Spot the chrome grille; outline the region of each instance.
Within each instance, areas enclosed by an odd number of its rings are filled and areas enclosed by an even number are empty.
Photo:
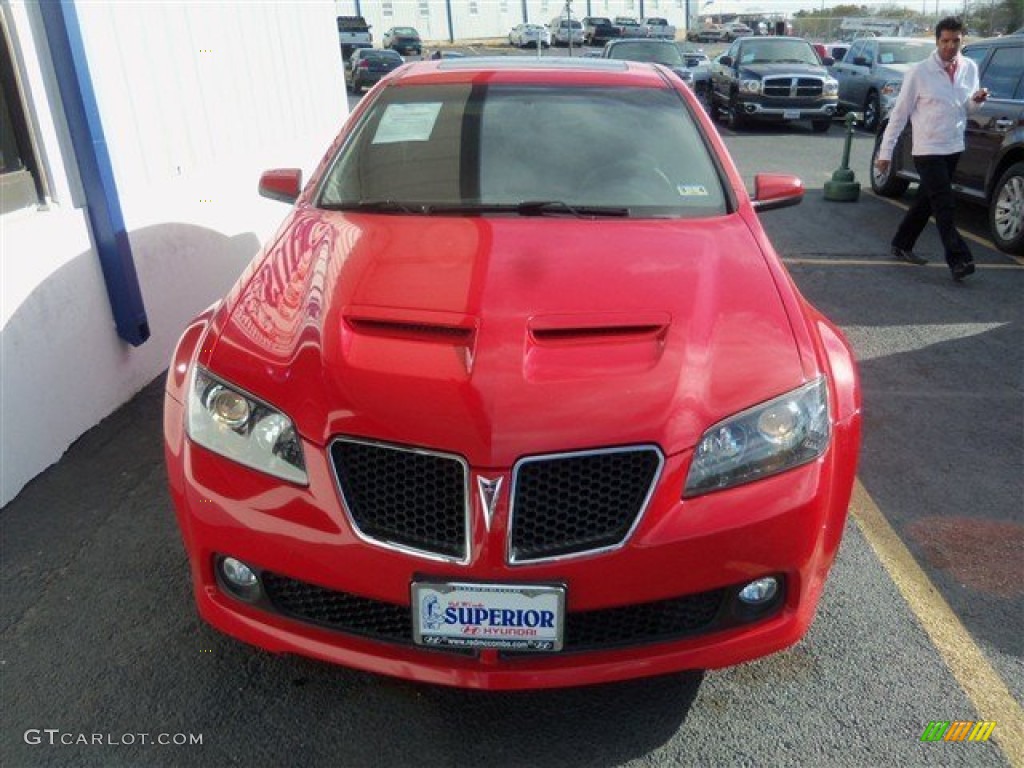
[[[379,544],[462,561],[468,559],[469,517],[467,488],[468,472],[466,464],[460,457],[420,449],[338,438],[331,445],[330,453],[339,488],[353,525],[362,536]]]
[[[763,96],[770,98],[798,98],[802,99],[819,98],[823,93],[823,79],[811,77],[786,77],[764,78],[762,86]]]
[[[613,548],[624,543],[640,518],[653,490],[663,463],[661,452],[651,445],[528,458],[518,462],[514,470],[510,519],[509,562],[520,563],[586,553]]]

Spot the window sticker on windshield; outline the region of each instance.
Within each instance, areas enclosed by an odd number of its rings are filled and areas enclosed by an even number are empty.
[[[679,195],[685,197],[701,197],[708,196],[709,193],[704,185],[694,184],[678,184],[677,188]]]
[[[894,57],[893,53],[881,53],[879,57],[880,63],[885,64],[889,64],[893,63]]]
[[[403,142],[428,141],[442,106],[440,102],[434,103],[400,104],[388,105],[381,119],[372,142],[374,144],[383,144]]]

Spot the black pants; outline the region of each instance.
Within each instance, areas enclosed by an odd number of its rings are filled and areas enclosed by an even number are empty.
[[[910,251],[928,222],[929,217],[934,214],[944,249],[946,262],[951,266],[972,261],[972,256],[968,246],[956,229],[954,218],[954,197],[951,182],[960,154],[915,156],[913,160],[920,178],[919,189],[915,200],[905,215],[892,241],[893,246]]]

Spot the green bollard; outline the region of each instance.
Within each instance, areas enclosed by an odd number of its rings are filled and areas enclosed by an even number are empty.
[[[845,125],[847,130],[843,155],[841,165],[833,174],[831,180],[824,184],[824,198],[831,201],[848,202],[854,202],[858,200],[860,191],[860,184],[856,182],[854,172],[849,169],[849,159],[854,126],[861,117],[858,113],[850,112],[845,119]]]

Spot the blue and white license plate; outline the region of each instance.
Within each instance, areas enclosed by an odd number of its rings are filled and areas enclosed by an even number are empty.
[[[414,642],[421,645],[439,647],[483,648],[522,651],[558,651],[562,649],[565,599],[565,587],[533,585],[413,582],[412,587],[412,606]]]

